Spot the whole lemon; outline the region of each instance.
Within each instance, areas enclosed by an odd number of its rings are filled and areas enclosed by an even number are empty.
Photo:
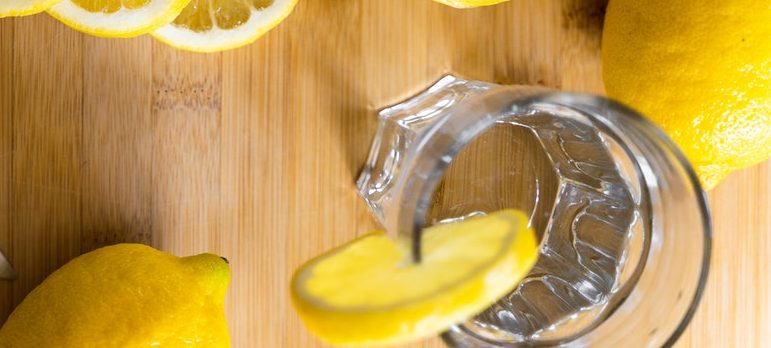
[[[607,9],[602,43],[603,75],[608,96],[619,100],[640,111],[665,130],[678,145],[693,164],[705,189],[710,189],[731,172],[761,162],[771,156],[771,0],[718,0],[696,1],[646,0],[611,0]]]
[[[140,244],[120,244],[99,249],[74,259],[52,274],[26,297],[11,315],[0,331],[0,347],[8,348],[73,347],[229,347],[230,343],[224,311],[224,299],[230,278],[229,266],[223,258],[210,254],[179,258]]]

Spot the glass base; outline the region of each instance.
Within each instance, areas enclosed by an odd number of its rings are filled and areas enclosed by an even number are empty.
[[[534,104],[532,112],[503,118],[471,142],[453,159],[435,193],[429,215],[429,222],[446,222],[507,208],[515,208],[530,213],[532,226],[542,238],[539,260],[531,272],[512,293],[463,326],[461,330],[484,339],[500,342],[526,342],[567,338],[586,330],[604,318],[605,312],[620,289],[622,271],[625,267],[631,250],[643,250],[646,239],[637,217],[641,212],[631,186],[639,186],[639,182],[631,183],[632,174],[621,170],[629,160],[623,152],[611,152],[612,144],[577,114],[540,108]],[[640,256],[634,254],[631,267],[637,266]],[[635,285],[627,279],[625,285]]]

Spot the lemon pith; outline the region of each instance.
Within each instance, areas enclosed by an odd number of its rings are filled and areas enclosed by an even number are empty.
[[[175,21],[152,32],[153,37],[175,48],[204,53],[211,52],[216,52],[243,46],[253,42],[286,19],[293,10],[298,0],[193,0]]]
[[[0,18],[16,16],[24,16],[39,13],[44,11],[60,0],[3,0],[0,4]]]
[[[613,0],[608,5],[603,34],[603,77],[608,96],[619,100],[640,111],[661,127],[679,146],[694,166],[705,189],[710,189],[731,172],[763,161],[771,156],[771,89],[771,6],[767,0],[741,1],[737,0],[717,1]]]
[[[358,345],[393,344],[436,334],[479,313],[511,290],[527,273],[537,259],[537,244],[533,231],[527,225],[528,219],[522,212],[506,210],[483,217],[470,219],[462,222],[431,227],[423,232],[421,260],[419,264],[411,263],[408,243],[394,241],[381,232],[372,233],[342,246],[306,263],[296,271],[291,284],[294,305],[307,328],[323,340],[335,344]]]
[[[0,348],[74,347],[229,347],[230,343],[224,310],[224,300],[230,277],[229,267],[223,259],[210,253],[181,258],[138,244],[121,244],[92,251],[74,259],[53,273],[28,295],[14,311],[0,330]]]

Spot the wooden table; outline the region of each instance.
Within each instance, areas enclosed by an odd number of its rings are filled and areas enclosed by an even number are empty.
[[[181,255],[210,251],[229,257],[234,273],[227,306],[234,347],[312,347],[320,344],[303,330],[289,303],[287,285],[292,270],[307,258],[375,227],[353,187],[354,178],[363,163],[374,131],[376,110],[421,89],[447,71],[498,83],[543,85],[567,90],[602,93],[599,52],[604,2],[585,0],[517,0],[492,8],[458,11],[424,0],[303,0],[288,21],[251,46],[221,54],[202,55],[176,51],[145,37],[127,40],[107,40],[78,34],[44,15],[0,21],[0,246],[21,275],[15,282],[0,282],[0,320],[51,272],[73,257],[101,246],[119,242],[142,242]],[[684,347],[754,347],[771,344],[771,200],[770,196],[771,166],[768,162],[733,175],[710,194],[715,224],[712,270],[701,308],[679,344]],[[421,346],[440,347],[438,340],[429,340]]]

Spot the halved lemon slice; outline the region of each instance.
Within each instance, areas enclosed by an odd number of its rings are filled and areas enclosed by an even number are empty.
[[[534,265],[538,254],[535,235],[528,225],[528,218],[521,211],[505,210],[488,215],[455,223],[439,225],[423,230],[421,263],[412,263],[408,243],[392,240],[383,233],[371,233],[309,261],[295,272],[291,285],[293,303],[307,328],[323,340],[333,344],[352,345],[370,345],[393,344],[434,335],[479,313],[512,290]]]
[[[0,3],[0,18],[15,16],[24,16],[38,13],[44,11],[60,0],[2,0]]]
[[[193,0],[172,23],[157,30],[152,34],[155,38],[171,46],[181,49],[198,52],[215,52],[238,47],[251,43],[285,19],[292,11],[298,0]]]
[[[190,0],[64,0],[48,9],[48,13],[66,25],[79,31],[101,37],[133,37],[150,32],[171,22],[183,10]]]

